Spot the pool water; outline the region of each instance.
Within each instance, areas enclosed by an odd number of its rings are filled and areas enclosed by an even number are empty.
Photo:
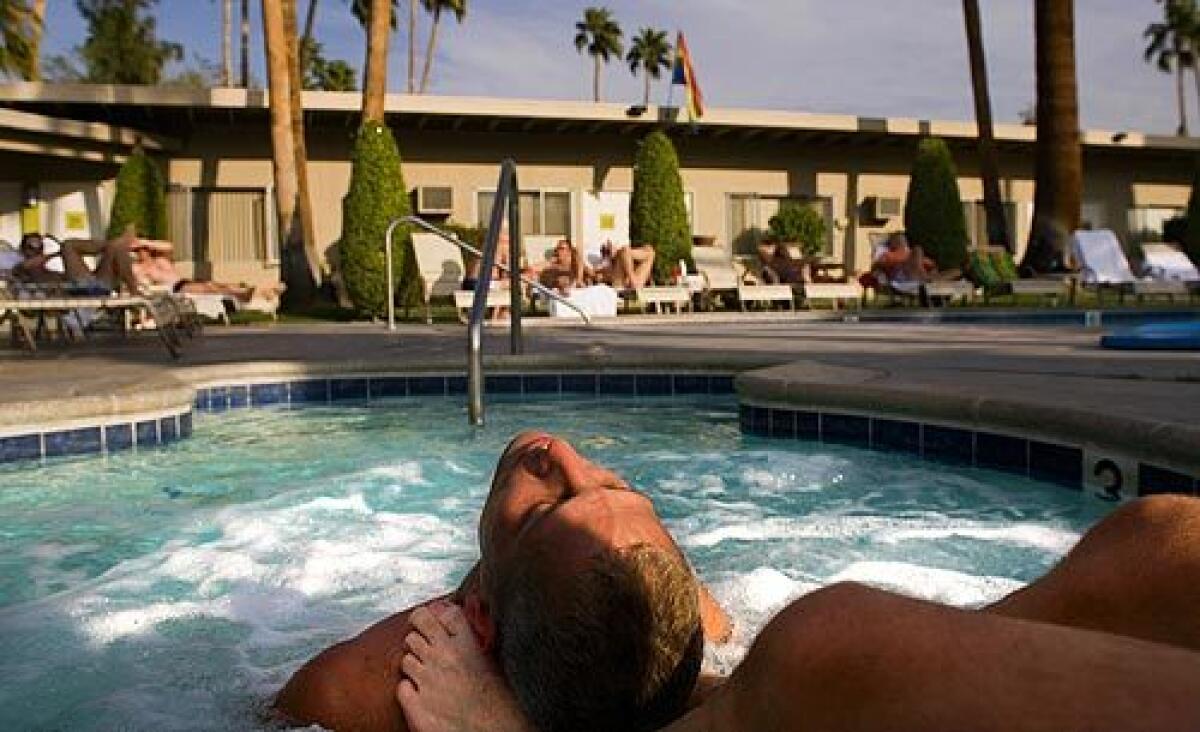
[[[759,627],[786,601],[834,580],[858,580],[962,606],[988,603],[1046,571],[1110,506],[1088,495],[999,473],[936,466],[905,456],[817,444],[765,440],[740,436],[733,400],[562,399],[492,404],[487,429],[468,428],[460,399],[409,400],[359,407],[259,410],[197,416],[195,437],[167,448],[28,466],[0,466],[0,730],[217,730],[257,728],[258,715],[289,674],[316,651],[395,611],[456,586],[478,554],[474,529],[495,460],[516,430],[533,427],[555,431],[650,494],[680,544],[737,624],[735,643],[708,652],[707,665],[721,671],[734,665]]]

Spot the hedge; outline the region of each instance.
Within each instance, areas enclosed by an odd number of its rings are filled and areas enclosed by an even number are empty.
[[[1187,208],[1187,221],[1183,244],[1186,251],[1192,261],[1200,265],[1200,161],[1197,161],[1193,179],[1192,189]]]
[[[401,167],[400,153],[390,129],[376,122],[367,122],[358,131],[352,149],[352,166],[349,190],[343,200],[343,229],[338,245],[343,278],[347,292],[357,311],[364,315],[378,317],[386,312],[389,297],[386,281],[384,236],[391,221],[410,214],[410,203]],[[394,236],[393,269],[403,301],[407,302],[415,290],[415,267],[411,261],[411,230],[401,226]]]
[[[116,190],[110,214],[107,236],[110,240],[119,237],[129,224],[133,224],[138,235],[149,238],[162,240],[168,238],[165,183],[161,171],[139,146],[134,151],[119,171],[116,181]]]
[[[635,156],[633,190],[630,202],[630,242],[634,244],[652,244],[656,252],[654,268],[657,281],[666,281],[680,260],[685,260],[691,267],[691,229],[688,219],[677,154],[669,138],[660,130],[654,130],[643,139]]]
[[[965,260],[968,237],[965,216],[958,186],[956,169],[950,152],[945,142],[937,138],[928,138],[921,141],[912,169],[904,213],[905,228],[909,243],[922,246],[926,255],[933,259],[941,270],[962,267]]]

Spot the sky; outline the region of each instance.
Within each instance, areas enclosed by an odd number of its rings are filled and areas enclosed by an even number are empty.
[[[758,108],[877,117],[968,120],[974,116],[960,0],[525,0],[469,0],[464,24],[443,18],[430,92],[438,94],[579,100],[592,98],[592,60],[573,48],[574,24],[589,3],[609,6],[628,39],[644,26],[684,32],[708,106]],[[1155,0],[1075,0],[1077,56],[1082,124],[1085,128],[1173,133],[1178,123],[1173,77],[1143,61],[1144,29],[1162,13]],[[1035,99],[1032,0],[980,0],[994,113],[997,122],[1015,122]],[[158,0],[159,37],[184,44],[189,59],[220,60],[220,0]],[[361,67],[366,38],[343,0],[319,0],[315,37],[325,45],[325,55]],[[84,40],[85,28],[70,0],[49,0],[46,53],[63,53]],[[603,72],[604,99],[631,104],[642,100],[643,81],[634,78],[626,64],[613,62]],[[407,35],[403,28],[392,40],[388,88],[400,92],[407,77]],[[251,0],[253,76],[262,80],[261,0]],[[423,57],[430,22],[424,16],[418,35],[418,68]],[[1196,83],[1188,78],[1189,117],[1197,117]],[[652,91],[652,102],[664,103],[669,89],[665,77]],[[303,14],[310,0],[297,0]]]

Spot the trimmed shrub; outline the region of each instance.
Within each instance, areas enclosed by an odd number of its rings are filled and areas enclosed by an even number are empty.
[[[159,168],[140,147],[136,147],[119,172],[116,181],[116,190],[110,214],[107,237],[111,239],[119,237],[129,224],[133,224],[138,235],[153,239],[166,239],[168,235],[165,183]]]
[[[771,217],[768,222],[768,236],[779,242],[797,242],[805,256],[812,256],[822,251],[827,231],[825,223],[820,214],[810,206],[794,201],[789,201],[782,204],[777,214]]]
[[[352,169],[349,189],[343,200],[343,230],[338,245],[343,278],[350,298],[359,313],[376,318],[386,312],[389,297],[385,267],[385,232],[391,221],[410,214],[410,203],[401,168],[401,157],[391,130],[379,123],[367,122],[358,130],[352,150]],[[404,303],[415,293],[415,268],[412,263],[410,229],[401,226],[394,237],[393,268]]]
[[[676,151],[668,137],[660,130],[655,130],[646,136],[639,145],[634,164],[634,182],[630,205],[630,242],[634,244],[652,244],[655,249],[655,279],[664,282],[680,260],[684,260],[691,266],[691,235]]]
[[[1194,262],[1200,263],[1200,161],[1198,161],[1194,175],[1192,189],[1187,208],[1187,224],[1183,243],[1187,253]]]
[[[1188,225],[1188,217],[1184,215],[1180,215],[1171,218],[1164,222],[1161,235],[1164,242],[1180,245],[1184,245],[1186,242]]]
[[[935,261],[940,269],[960,268],[965,261],[968,238],[965,216],[958,186],[955,166],[946,142],[936,138],[928,138],[921,141],[912,169],[904,215],[906,234],[911,244],[921,246],[927,255]]]

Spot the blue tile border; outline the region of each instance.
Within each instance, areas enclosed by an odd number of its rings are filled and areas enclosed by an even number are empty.
[[[192,410],[207,413],[220,413],[230,410],[262,407],[367,403],[405,397],[461,395],[467,392],[467,378],[461,374],[361,375],[285,379],[276,382],[214,385],[196,388]],[[698,372],[649,371],[642,369],[616,369],[591,372],[555,371],[523,373],[498,373],[486,375],[485,392],[492,394],[520,394],[604,396],[733,395],[733,375]],[[129,421],[0,437],[0,463],[34,460],[63,455],[93,454],[162,445],[190,437],[193,431],[193,411],[153,419],[131,417]]]
[[[1015,436],[902,419],[825,411],[770,407],[741,403],[739,407],[739,426],[745,434],[761,437],[807,440],[913,454],[933,461],[1005,471],[1076,490],[1083,489],[1085,478],[1085,458],[1082,448]],[[1200,496],[1200,476],[1193,476],[1142,462],[1138,469],[1137,495],[1172,493]]]

